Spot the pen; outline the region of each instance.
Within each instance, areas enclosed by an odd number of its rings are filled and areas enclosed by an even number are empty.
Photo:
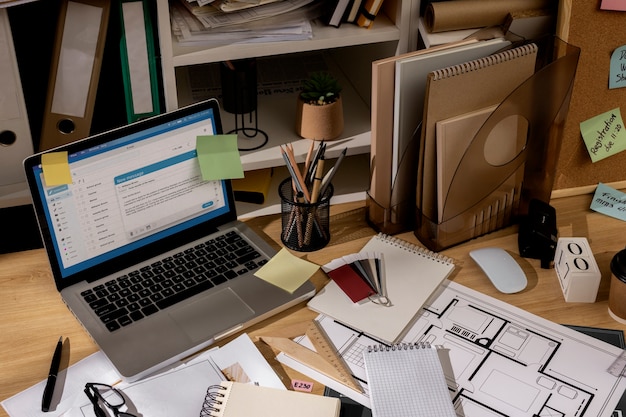
[[[62,351],[63,342],[62,341],[62,336],[61,336],[56,346],[52,359],[49,373],[46,385],[44,391],[42,401],[42,412],[48,412],[49,410],[56,382],[57,376],[59,369]]]
[[[331,182],[339,167],[346,154],[347,149],[345,147],[337,159],[334,165],[328,172],[323,179],[320,191],[320,195],[323,196],[327,188]]]

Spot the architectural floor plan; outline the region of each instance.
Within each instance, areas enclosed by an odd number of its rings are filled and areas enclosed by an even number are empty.
[[[626,378],[613,376],[607,370],[621,353],[621,349],[474,291],[453,282],[445,282],[427,304],[413,326],[404,338],[404,342],[427,342],[438,347],[451,396],[457,415],[469,417],[523,416],[527,417],[596,416],[611,416],[626,387]],[[349,366],[355,378],[361,381],[365,391],[362,395],[313,373],[283,354],[279,354],[279,360],[368,406],[367,387],[362,352],[367,346],[380,343],[361,332],[346,327],[323,315],[317,318]],[[297,342],[307,345],[305,337]]]

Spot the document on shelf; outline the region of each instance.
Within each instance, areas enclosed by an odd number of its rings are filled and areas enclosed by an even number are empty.
[[[623,351],[617,347],[538,316],[454,282],[446,280],[424,306],[402,341],[407,343],[426,342],[445,350],[442,362],[452,401],[458,415],[469,417],[482,417],[493,414],[521,417],[532,415],[577,415],[584,408],[586,417],[611,415],[626,388],[626,378],[614,376],[606,371]],[[363,350],[367,347],[382,342],[366,335],[358,329],[350,328],[324,315],[319,315],[316,319],[330,339],[356,379],[361,381],[366,393],[361,394],[318,373],[283,353],[276,356],[280,362],[318,381],[370,408],[367,384],[367,378],[363,362]],[[302,345],[312,346],[303,335],[295,340]]]

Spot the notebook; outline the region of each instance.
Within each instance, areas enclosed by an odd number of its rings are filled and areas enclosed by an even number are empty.
[[[371,346],[363,351],[363,356],[367,377],[373,417],[457,417],[454,409],[437,349],[427,344],[421,343],[414,344],[401,344],[389,346]]]
[[[437,221],[436,152],[436,123],[445,119],[499,104],[520,85],[534,74],[537,51],[537,45],[528,44],[486,57],[434,71],[428,75],[424,107],[423,126],[421,136],[419,157],[417,206],[422,215],[433,221]],[[462,191],[472,196],[466,199],[469,207],[476,203],[475,199],[482,200],[485,181],[471,181],[471,187],[464,186]],[[473,178],[469,174],[463,178]]]
[[[386,293],[390,305],[384,305],[371,302],[356,304],[349,299],[335,281],[331,280],[308,302],[308,307],[316,312],[325,314],[346,325],[364,332],[370,336],[387,343],[398,342],[421,309],[424,304],[445,278],[451,274],[454,268],[454,264],[451,259],[395,237],[380,233],[368,241],[359,253],[382,253],[384,258]]]
[[[317,395],[309,393],[265,387],[252,384],[247,384],[229,381],[225,381],[220,384],[209,387],[199,417],[248,417],[252,416],[259,417],[339,417],[341,403],[338,398]]]
[[[316,290],[309,281],[291,294],[254,276],[255,270],[275,254],[275,249],[238,219],[230,180],[202,181],[196,150],[196,136],[222,134],[219,106],[214,98],[109,131],[48,151],[65,157],[65,168],[71,172],[71,183],[46,187],[42,172],[42,152],[27,158],[24,164],[32,199],[56,286],[63,300],[123,377],[131,381],[141,378],[222,338],[311,297]]]

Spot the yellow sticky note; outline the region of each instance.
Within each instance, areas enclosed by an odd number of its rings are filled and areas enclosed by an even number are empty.
[[[316,264],[297,257],[285,248],[283,248],[255,273],[255,276],[292,293],[311,277],[320,267]]]
[[[68,154],[65,150],[60,152],[56,152],[44,153],[41,160],[44,179],[46,186],[52,186],[70,184],[72,183],[72,179],[68,159]]]
[[[616,108],[596,116],[580,123],[580,130],[593,163],[600,160],[616,154],[626,149],[626,135],[620,109]]]
[[[207,135],[197,137],[196,146],[197,153],[203,180],[209,181],[212,180],[243,178],[244,174],[238,149],[237,142],[237,135]]]

